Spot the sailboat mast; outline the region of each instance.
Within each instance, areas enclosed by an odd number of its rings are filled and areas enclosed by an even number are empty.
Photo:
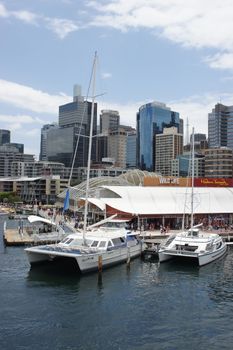
[[[193,213],[194,191],[194,128],[192,128],[192,148],[191,153],[192,151],[191,164],[191,168],[192,170],[191,175],[192,173],[191,180],[191,231],[193,228]]]
[[[95,92],[96,69],[97,57],[97,52],[95,52],[94,60],[93,65],[93,71],[92,90],[92,100],[91,113],[90,128],[89,141],[88,156],[87,171],[86,190],[85,204],[84,217],[84,221],[83,238],[84,246],[85,244],[85,240],[87,225],[88,204],[89,189],[90,175],[91,156],[92,146],[93,128],[94,112]]]

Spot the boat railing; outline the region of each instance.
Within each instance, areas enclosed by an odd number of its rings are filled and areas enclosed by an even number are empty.
[[[108,247],[107,248],[108,251],[117,250],[117,249],[122,248],[127,246],[127,243],[126,242],[112,246]]]
[[[198,256],[198,253],[194,253],[196,252],[180,249],[166,249],[166,254],[179,255],[183,255],[187,256],[196,257]]]
[[[164,242],[165,243],[161,245],[164,247],[167,247],[169,244],[170,246],[170,244],[176,237],[175,233],[174,235],[172,235]]]

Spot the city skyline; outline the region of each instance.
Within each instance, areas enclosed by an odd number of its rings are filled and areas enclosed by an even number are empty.
[[[168,0],[165,4],[162,0],[94,1],[50,0],[48,3],[42,0],[35,2],[23,0],[19,4],[17,0],[0,1],[1,62],[0,89],[0,121],[1,129],[11,130],[12,142],[25,143],[25,153],[35,154],[38,158],[40,147],[40,133],[42,125],[58,121],[58,110],[59,106],[72,101],[73,84],[81,84],[84,97],[86,94],[94,53],[97,49],[99,60],[97,82],[97,93],[107,92],[103,97],[98,98],[98,117],[102,109],[111,109],[119,111],[122,124],[136,126],[136,114],[140,106],[148,102],[157,101],[164,103],[173,110],[179,113],[185,124],[188,116],[190,127],[194,125],[196,133],[207,133],[208,115],[218,102],[228,105],[233,105],[233,41],[231,37],[233,6],[229,0],[206,0],[204,4],[201,0],[190,1],[188,6],[184,0]]]

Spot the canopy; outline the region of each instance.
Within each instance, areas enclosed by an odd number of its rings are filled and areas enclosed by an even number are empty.
[[[178,215],[191,212],[191,188],[179,187],[162,187],[124,186],[102,186],[102,190],[100,192],[100,201],[117,211],[128,213],[135,215]],[[196,187],[194,190],[194,213],[199,214],[210,214],[233,213],[233,188],[231,187],[226,188],[208,187]]]
[[[35,215],[32,215],[28,216],[28,219],[30,223],[41,222],[49,224],[57,226],[56,225],[56,223],[48,219],[43,218]]]

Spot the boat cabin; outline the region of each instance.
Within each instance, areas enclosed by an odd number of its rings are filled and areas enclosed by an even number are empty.
[[[97,250],[101,250],[105,251],[108,250],[112,250],[126,245],[126,241],[125,237],[111,237],[113,238],[105,237],[99,237],[97,238],[96,236],[92,238],[88,236],[85,240],[85,246],[92,249]],[[84,247],[84,242],[82,237],[74,237],[70,236],[60,241],[59,245],[67,248],[71,248]]]
[[[188,230],[188,232],[187,236],[190,237],[198,237],[199,235],[199,229],[195,228],[192,228]]]

